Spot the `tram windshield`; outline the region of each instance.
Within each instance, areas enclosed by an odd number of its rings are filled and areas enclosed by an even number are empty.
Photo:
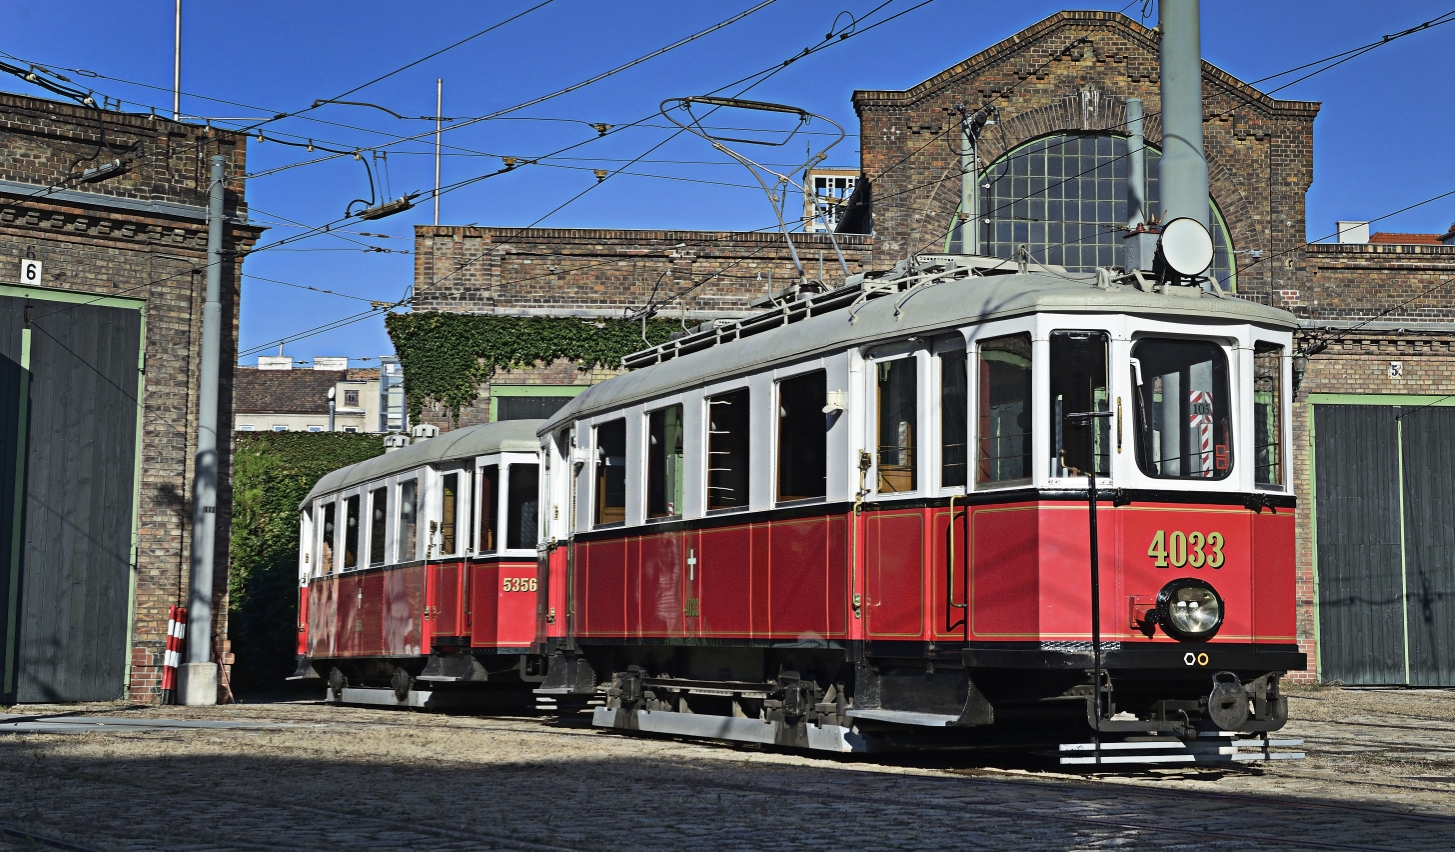
[[[1110,411],[1107,384],[1107,357],[1108,335],[1099,331],[1059,331],[1051,333],[1050,395],[1052,477],[1083,476],[1093,470],[1099,477],[1110,473],[1110,417],[1074,418],[1078,414]]]
[[[1134,416],[1138,467],[1151,477],[1181,479],[1224,479],[1230,474],[1232,465],[1232,441],[1227,360],[1222,348],[1212,342],[1153,338],[1140,340],[1132,349],[1132,379],[1135,389]]]

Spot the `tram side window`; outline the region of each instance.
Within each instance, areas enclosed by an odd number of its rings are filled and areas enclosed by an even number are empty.
[[[539,468],[537,464],[513,464],[508,467],[507,515],[506,546],[511,549],[533,549],[536,544],[535,534],[537,522]]]
[[[915,456],[917,421],[917,357],[912,356],[877,363],[877,431],[878,435],[877,490],[882,493],[909,491],[916,489]]]
[[[749,435],[749,390],[744,388],[707,399],[708,426],[707,493],[708,511],[741,508],[749,505],[750,440]]]
[[[597,457],[595,505],[595,524],[599,525],[625,522],[626,516],[626,419],[619,419],[596,426],[596,441]]]
[[[440,524],[440,544],[439,555],[456,554],[459,493],[458,487],[459,477],[458,473],[451,473],[442,477]]]
[[[326,574],[334,572],[334,547],[336,531],[336,503],[331,502],[324,505],[320,551],[319,568],[320,573]]]
[[[1283,427],[1282,420],[1283,347],[1272,343],[1256,343],[1254,358],[1254,400],[1255,484],[1267,486],[1283,485],[1282,466]]]
[[[965,486],[967,482],[968,402],[967,371],[967,355],[963,349],[940,353],[941,377],[940,401],[941,412],[941,487]]]
[[[345,524],[344,531],[343,564],[344,569],[354,568],[358,566],[359,545],[360,498],[357,494],[347,498],[345,502]]]
[[[498,523],[500,492],[499,467],[495,463],[483,467],[482,471],[479,515],[480,533],[480,551],[487,553],[497,550],[496,534]]]
[[[399,487],[399,499],[400,505],[399,528],[396,538],[397,542],[397,562],[403,563],[417,559],[417,480],[411,479],[401,483]]]
[[[1222,479],[1230,475],[1232,464],[1232,439],[1227,361],[1222,349],[1212,342],[1150,338],[1139,341],[1132,349],[1132,380],[1136,389],[1134,410],[1138,465],[1147,476],[1177,479]]]
[[[683,479],[683,409],[680,404],[648,413],[647,517],[655,519],[680,516],[682,509]]]
[[[386,561],[386,535],[388,512],[387,488],[379,488],[370,492],[370,536],[369,559],[371,566],[383,565]]]
[[[1031,475],[1031,425],[1032,365],[1031,341],[1029,334],[1017,334],[985,340],[979,344],[978,373],[978,449],[977,483],[982,485],[1012,482],[1029,479]]]
[[[1108,337],[1103,331],[1058,331],[1051,334],[1050,360],[1051,475],[1055,477],[1085,476],[1090,471],[1106,476],[1110,471],[1111,418],[1105,417],[1079,421],[1069,419],[1070,415],[1087,412],[1106,412],[1110,410],[1107,383],[1107,359]]]
[[[817,371],[778,382],[779,413],[777,442],[778,460],[777,500],[781,502],[818,498],[826,496],[827,423],[824,411],[827,389],[825,371]]]

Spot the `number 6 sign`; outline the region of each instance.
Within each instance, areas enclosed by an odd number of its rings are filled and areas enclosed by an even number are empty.
[[[22,284],[29,285],[39,284],[42,279],[42,261],[31,259],[21,259],[20,279]]]

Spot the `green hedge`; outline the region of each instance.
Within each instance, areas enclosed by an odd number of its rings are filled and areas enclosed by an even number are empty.
[[[387,315],[386,326],[400,361],[412,422],[418,422],[424,403],[442,404],[456,419],[460,409],[473,403],[479,385],[489,380],[497,368],[530,367],[560,359],[576,360],[582,367],[619,367],[624,356],[668,340],[670,334],[683,328],[677,319],[647,319],[644,344],[642,321],[539,316],[523,317],[455,313],[413,312]]]
[[[233,470],[229,634],[237,661],[232,674],[234,690],[253,690],[277,687],[293,671],[297,636],[297,569],[300,504],[319,479],[333,470],[380,455],[383,451],[382,437],[375,434],[239,432]]]

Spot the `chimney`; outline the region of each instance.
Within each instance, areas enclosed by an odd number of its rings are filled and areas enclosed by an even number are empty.
[[[428,424],[418,424],[412,427],[411,432],[413,442],[417,443],[431,439],[438,436],[440,431],[438,425]]]
[[[1160,168],[1160,188],[1163,224],[1178,218],[1190,218],[1209,229],[1209,203],[1208,170],[1203,148],[1203,110],[1201,84],[1200,27],[1199,0],[1161,0],[1159,4],[1161,40],[1160,61],[1163,140],[1163,152]]]
[[[1336,221],[1337,242],[1341,244],[1369,244],[1369,223],[1365,221]]]
[[[289,370],[293,369],[293,360],[292,356],[259,356],[257,367],[260,370]]]

